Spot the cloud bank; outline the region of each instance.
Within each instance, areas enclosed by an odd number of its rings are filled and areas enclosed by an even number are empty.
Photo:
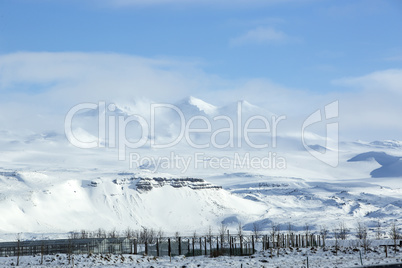
[[[257,27],[257,28],[250,30],[244,34],[234,38],[230,40],[230,44],[233,45],[258,44],[272,44],[285,43],[291,41],[292,39],[291,37],[284,33],[271,27]]]
[[[341,135],[349,139],[398,139],[402,134],[402,126],[399,122],[402,109],[400,102],[402,83],[402,69],[381,70],[358,77],[350,77],[333,80],[332,84],[344,90],[323,95],[278,84],[266,78],[257,78],[230,80],[205,72],[196,62],[170,59],[137,57],[130,55],[99,53],[66,53],[15,53],[0,56],[0,123],[3,130],[16,128],[39,132],[45,129],[61,129],[65,115],[71,107],[81,102],[96,102],[100,101],[130,103],[144,110],[151,101],[172,103],[192,95],[218,106],[239,100],[246,100],[274,113],[287,115],[290,122],[297,127],[301,119],[305,118],[316,110],[335,100],[340,100],[340,125]]]

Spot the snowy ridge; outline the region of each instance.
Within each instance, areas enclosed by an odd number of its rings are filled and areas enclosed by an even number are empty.
[[[306,181],[300,178],[260,176],[249,174],[227,174],[228,178],[235,176],[249,176],[247,182],[239,183],[235,184],[234,181],[225,187],[228,191],[245,199],[264,204],[266,212],[260,215],[260,219],[244,223],[243,229],[251,232],[256,224],[264,230],[269,230],[272,223],[280,224],[281,229],[286,229],[287,224],[291,223],[296,231],[302,231],[306,223],[310,224],[313,229],[318,230],[321,225],[336,226],[337,222],[344,221],[352,231],[355,227],[356,220],[364,221],[369,227],[374,227],[377,218],[383,223],[388,224],[394,219],[400,219],[402,214],[402,200],[399,195],[401,188],[394,189],[367,182],[363,180],[344,182]],[[225,223],[232,227],[236,226],[238,220],[232,217],[225,219]]]
[[[196,229],[204,229],[210,225],[215,229],[223,222],[235,230],[240,222],[245,230],[251,230],[255,222],[262,228],[270,228],[272,221],[283,225],[290,221],[298,228],[302,228],[306,222],[314,222],[312,228],[325,224],[329,227],[341,220],[349,223],[352,229],[357,218],[371,226],[379,218],[385,226],[394,220],[401,219],[402,211],[401,193],[402,185],[401,153],[397,141],[372,142],[341,142],[339,152],[339,166],[335,169],[312,157],[303,147],[299,138],[290,131],[279,137],[277,147],[271,147],[272,141],[269,136],[256,136],[256,141],[269,142],[270,148],[256,149],[246,146],[243,139],[241,147],[195,149],[184,142],[166,150],[155,150],[148,144],[130,151],[138,154],[139,164],[129,168],[128,161],[119,161],[116,147],[107,148],[80,149],[69,144],[60,130],[43,131],[38,134],[30,131],[16,133],[10,130],[0,132],[0,209],[0,240],[3,235],[20,232],[58,234],[81,229],[101,228],[108,229],[116,228],[122,230],[129,226],[133,228],[149,227],[173,233],[179,229],[184,233],[191,233]],[[195,98],[191,97],[178,104],[185,114],[186,119],[194,115],[201,115],[210,119],[216,115],[228,115],[237,127],[236,115],[239,103],[233,103],[220,108]],[[75,134],[82,140],[93,140],[98,128],[95,118],[97,111],[93,115],[77,116]],[[157,120],[161,121],[156,130],[157,142],[176,135],[178,130],[171,113],[161,111]],[[117,103],[114,111],[107,110],[108,116],[136,114],[147,116],[149,106],[144,106]],[[269,111],[243,101],[241,103],[244,124],[248,116],[259,115],[270,116]],[[323,153],[330,150],[322,145],[323,137],[313,133],[307,133],[310,146]],[[240,164],[264,158],[266,167],[254,167]],[[192,139],[203,144],[210,142],[209,136],[193,135]],[[223,132],[218,135],[217,144],[225,144],[230,136]],[[128,126],[127,132],[134,135],[129,137],[136,141],[136,122]],[[229,127],[227,123],[217,120],[212,130]],[[215,164],[222,159],[229,163],[229,169]],[[287,164],[282,168],[275,166],[283,158]],[[194,166],[196,153],[200,153],[198,167]],[[234,144],[238,144],[237,131],[233,137]],[[101,140],[101,145],[108,145],[108,141]],[[187,169],[182,169],[187,160],[189,164]],[[202,124],[191,126],[205,128]]]
[[[255,223],[266,231],[274,221],[284,226],[289,222],[294,225],[295,230],[302,230],[305,223],[309,222],[313,231],[321,225],[334,226],[341,220],[345,221],[350,229],[354,228],[355,220],[360,219],[369,226],[373,226],[378,218],[385,225],[402,216],[401,187],[392,180],[389,184],[397,187],[382,186],[376,182],[369,182],[365,180],[356,180],[325,182],[321,181],[308,181],[302,178],[290,177],[269,176],[257,173],[239,172],[207,177],[203,179],[165,174],[151,173],[147,171],[129,172],[112,172],[80,169],[72,170],[34,171],[19,171],[2,169],[0,173],[0,214],[0,238],[8,233],[19,232],[38,233],[65,233],[73,230],[102,228],[123,230],[128,226],[135,228],[147,227],[157,229],[161,228],[168,233],[173,233],[179,229],[186,234],[190,234],[196,229],[204,230],[208,226],[218,227],[223,221],[230,229],[235,230],[241,221],[244,231],[251,231]]]
[[[402,148],[402,141],[394,140],[386,140],[382,141],[376,141],[370,142],[370,146],[371,145],[379,147],[394,148]]]
[[[382,166],[379,168],[374,170],[369,174],[373,177],[381,178],[382,177],[402,177],[402,157],[398,157],[386,154],[385,152],[366,152],[368,153],[363,153],[356,156],[347,161],[350,162],[367,161],[373,159],[378,162]]]
[[[3,171],[0,176],[0,212],[3,216],[0,220],[0,237],[7,233],[21,232],[28,233],[66,233],[74,230],[103,228],[109,230],[113,228],[123,230],[129,226],[138,229],[142,226],[157,229],[162,229],[166,232],[173,233],[178,230],[190,233],[196,229],[210,225],[215,227],[228,215],[236,215],[242,219],[255,219],[265,209],[262,205],[236,196],[221,188],[210,184],[201,179],[187,178],[169,178],[163,177],[143,178],[123,177],[114,173],[103,173],[86,171],[74,172],[13,172]]]
[[[215,115],[218,109],[217,107],[202,100],[191,96],[178,103],[178,107],[185,111],[187,110],[193,109],[193,111],[203,112],[204,113],[208,115]]]
[[[383,150],[387,149],[391,149],[398,150],[402,149],[402,141],[396,140],[377,140],[369,142],[360,140],[359,140],[355,142],[355,144],[371,148],[376,149],[383,149]]]
[[[116,179],[112,181],[117,185],[128,184],[132,184],[137,190],[141,191],[150,191],[155,188],[158,188],[166,186],[171,186],[175,188],[189,187],[189,188],[194,190],[211,189],[220,189],[223,187],[219,186],[213,185],[209,183],[202,179],[196,178],[167,178],[163,177],[143,178],[140,177],[138,178],[133,177],[128,179]]]

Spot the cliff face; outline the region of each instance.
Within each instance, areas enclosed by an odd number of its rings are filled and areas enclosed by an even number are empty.
[[[202,179],[198,178],[192,178],[188,177],[184,178],[177,178],[155,177],[131,177],[129,178],[125,178],[121,179],[121,178],[113,180],[116,185],[129,185],[130,188],[138,190],[140,192],[145,192],[150,191],[155,188],[160,188],[164,186],[171,186],[175,188],[189,187],[189,188],[194,190],[213,189],[222,189],[221,186],[214,185]],[[94,185],[97,183],[93,182],[92,184]]]
[[[213,185],[209,183],[202,179],[196,178],[169,178],[155,177],[153,178],[140,178],[137,184],[137,190],[142,191],[149,191],[155,188],[163,187],[164,186],[169,185],[175,188],[189,187],[194,190],[209,189],[220,189],[223,187]]]
[[[220,187],[199,178],[182,178],[168,174],[121,173],[86,170],[60,171],[16,171],[0,169],[0,236],[0,240],[8,234],[20,232],[25,233],[43,233],[47,234],[58,233],[66,233],[71,231],[86,230],[92,231],[101,228],[108,230],[115,228],[120,231],[124,230],[129,227],[133,229],[152,228],[156,230],[161,229],[167,233],[173,233],[177,231],[190,234],[195,230],[205,231],[206,226],[211,225],[215,230],[225,218],[234,216],[245,222],[256,220],[267,208],[261,203],[239,197]]]

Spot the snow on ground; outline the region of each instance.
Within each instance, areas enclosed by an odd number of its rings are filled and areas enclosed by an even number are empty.
[[[399,177],[370,178],[369,173],[380,166],[376,161],[346,162],[361,152],[360,144],[356,149],[353,145],[348,148],[353,152],[342,153],[339,167],[334,169],[305,157],[306,152],[287,152],[288,168],[284,170],[244,169],[201,169],[190,168],[184,175],[174,170],[160,169],[153,171],[143,167],[130,169],[125,169],[123,165],[112,167],[108,164],[96,166],[100,157],[95,154],[77,156],[72,158],[73,166],[69,162],[64,166],[46,168],[46,162],[42,157],[39,165],[9,168],[0,168],[0,226],[0,240],[15,240],[15,233],[30,233],[26,238],[43,235],[47,237],[56,237],[60,234],[83,229],[93,231],[98,228],[124,230],[128,227],[139,230],[143,226],[163,231],[170,235],[177,231],[189,236],[196,230],[200,233],[206,233],[210,225],[215,233],[221,222],[227,223],[230,230],[234,233],[240,221],[245,230],[251,231],[254,222],[264,230],[268,230],[273,222],[285,225],[290,222],[296,230],[302,230],[307,222],[313,230],[318,230],[321,225],[325,225],[330,229],[335,228],[342,220],[353,232],[359,220],[372,229],[380,219],[382,226],[389,226],[393,221],[402,219],[402,183]],[[129,180],[134,177],[155,177],[184,178],[188,176],[205,179],[209,183],[224,189],[201,189],[197,190],[187,187],[177,188],[167,185],[146,191],[139,191],[136,184],[139,180]],[[228,155],[227,151],[212,152],[217,157]],[[150,150],[147,154],[151,155],[156,153]],[[187,154],[183,150],[175,153]]]
[[[255,219],[266,209],[263,205],[231,194],[225,190],[212,188],[202,189],[193,189],[187,186],[182,187],[167,185],[153,188],[149,191],[144,191],[137,188],[138,179],[133,179],[132,174],[127,175],[109,174],[102,173],[101,177],[97,172],[67,172],[63,173],[43,172],[2,172],[0,176],[0,212],[3,216],[0,220],[0,233],[35,232],[47,233],[52,232],[66,232],[74,230],[99,228],[124,230],[128,227],[139,229],[143,226],[150,228],[161,229],[171,233],[182,230],[196,230],[199,226],[219,225],[219,219],[228,214],[243,215]]]
[[[206,233],[210,225],[215,231],[223,221],[233,233],[240,222],[247,231],[256,223],[266,231],[273,222],[286,225],[291,222],[296,230],[301,230],[307,222],[315,232],[322,224],[334,229],[341,220],[352,231],[359,220],[372,228],[379,219],[384,228],[395,220],[402,220],[402,180],[395,175],[401,174],[400,159],[402,152],[400,141],[353,142],[340,142],[338,166],[334,168],[311,156],[301,144],[300,135],[284,129],[278,132],[276,148],[272,145],[274,137],[253,136],[255,141],[268,141],[270,147],[263,149],[254,149],[249,147],[243,138],[241,147],[237,147],[238,137],[233,136],[235,147],[195,149],[184,141],[171,148],[164,150],[152,148],[147,144],[137,149],[127,149],[125,161],[118,161],[118,150],[105,141],[105,148],[79,149],[68,143],[64,134],[58,129],[41,133],[14,131],[0,131],[0,226],[0,240],[15,240],[15,233],[22,233],[25,238],[42,236],[57,238],[69,232],[84,229],[92,231],[98,228],[123,230],[129,227],[136,229],[143,227],[162,229],[168,236],[177,231],[190,236],[196,229],[199,234]],[[187,118],[198,116],[229,115],[235,123],[239,103],[216,107],[192,97],[177,104]],[[179,188],[169,185],[154,187],[148,191],[139,191],[137,185],[139,177],[200,178],[223,189],[195,189],[187,185]],[[178,130],[169,113],[162,113],[156,135],[162,139],[171,137]],[[77,128],[82,128],[91,135],[97,135],[98,112],[91,114],[77,115]],[[268,119],[273,113],[242,101],[244,120],[251,115],[266,115]],[[135,104],[132,108],[117,104],[114,115],[110,110],[106,116],[143,114]],[[320,152],[326,151],[323,137],[310,133],[306,133],[312,148],[318,148]],[[243,160],[264,160],[267,167],[250,165],[242,166]],[[191,137],[202,144],[209,138],[200,134]],[[377,155],[396,160],[391,163],[379,161]],[[226,127],[218,119],[211,129]],[[130,156],[130,152],[143,161],[137,165]],[[225,133],[220,133],[220,144],[226,141]],[[361,161],[347,161],[363,154]],[[376,170],[382,171],[374,176],[369,175]],[[217,160],[227,164],[216,166]],[[277,165],[282,159],[286,165]],[[176,156],[179,160],[171,161]]]
[[[171,258],[167,257],[159,257],[132,255],[113,255],[109,254],[97,255],[75,255],[70,257],[67,255],[62,254],[47,256],[43,256],[43,265],[40,264],[42,260],[41,256],[26,256],[20,257],[19,264],[24,267],[71,267],[73,263],[77,267],[95,267],[99,266],[106,267],[206,267],[307,267],[308,260],[308,267],[351,267],[365,265],[392,264],[402,264],[402,256],[401,252],[394,253],[392,249],[388,249],[388,256],[386,259],[383,247],[373,247],[367,253],[349,247],[343,248],[335,252],[333,248],[321,249],[289,249],[273,250],[272,255],[270,251],[260,252],[248,257],[233,257],[223,256],[215,258],[202,256],[194,257],[176,256]],[[17,262],[17,257],[4,257],[0,259],[0,267],[6,267],[15,266]]]
[[[329,181],[318,181],[299,178],[270,176],[246,172],[228,173],[207,177],[205,182],[179,186],[172,183],[161,185],[155,182],[147,191],[139,187],[140,178],[166,177],[168,181],[178,177],[169,174],[140,171],[138,173],[110,172],[83,169],[67,171],[0,171],[0,240],[15,240],[15,233],[31,233],[34,238],[41,233],[48,237],[52,234],[83,230],[94,231],[98,228],[124,230],[128,227],[139,230],[142,226],[163,231],[172,236],[177,230],[184,235],[191,235],[196,229],[199,234],[206,234],[210,225],[215,233],[222,222],[226,223],[231,231],[235,233],[240,221],[245,231],[251,231],[255,222],[263,230],[270,230],[272,222],[285,226],[290,222],[295,230],[301,231],[307,223],[315,232],[323,225],[330,229],[336,228],[342,220],[353,233],[358,221],[365,223],[369,228],[374,228],[380,219],[384,235],[394,219],[402,219],[402,188],[384,186],[378,181],[366,182],[365,180]],[[222,185],[224,189],[215,189],[213,185]]]

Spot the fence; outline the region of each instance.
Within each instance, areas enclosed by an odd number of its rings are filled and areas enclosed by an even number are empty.
[[[251,235],[233,236],[228,234],[224,236],[187,237],[157,238],[153,237],[145,239],[133,238],[96,238],[74,239],[44,240],[7,242],[0,243],[0,257],[12,256],[62,254],[105,254],[109,253],[114,254],[144,254],[154,256],[174,256],[178,255],[195,256],[203,255],[212,256],[224,255],[233,256],[245,256],[254,254],[258,250],[265,250],[275,248],[287,248],[320,247],[325,246],[325,240],[323,236],[311,234],[290,234],[264,235],[255,236]]]
[[[48,240],[22,241],[0,243],[0,257],[11,256],[18,256],[42,254],[46,255],[62,253],[67,254],[105,253],[124,254],[133,253],[132,248],[132,240],[125,238],[89,238],[85,239],[70,239]]]

